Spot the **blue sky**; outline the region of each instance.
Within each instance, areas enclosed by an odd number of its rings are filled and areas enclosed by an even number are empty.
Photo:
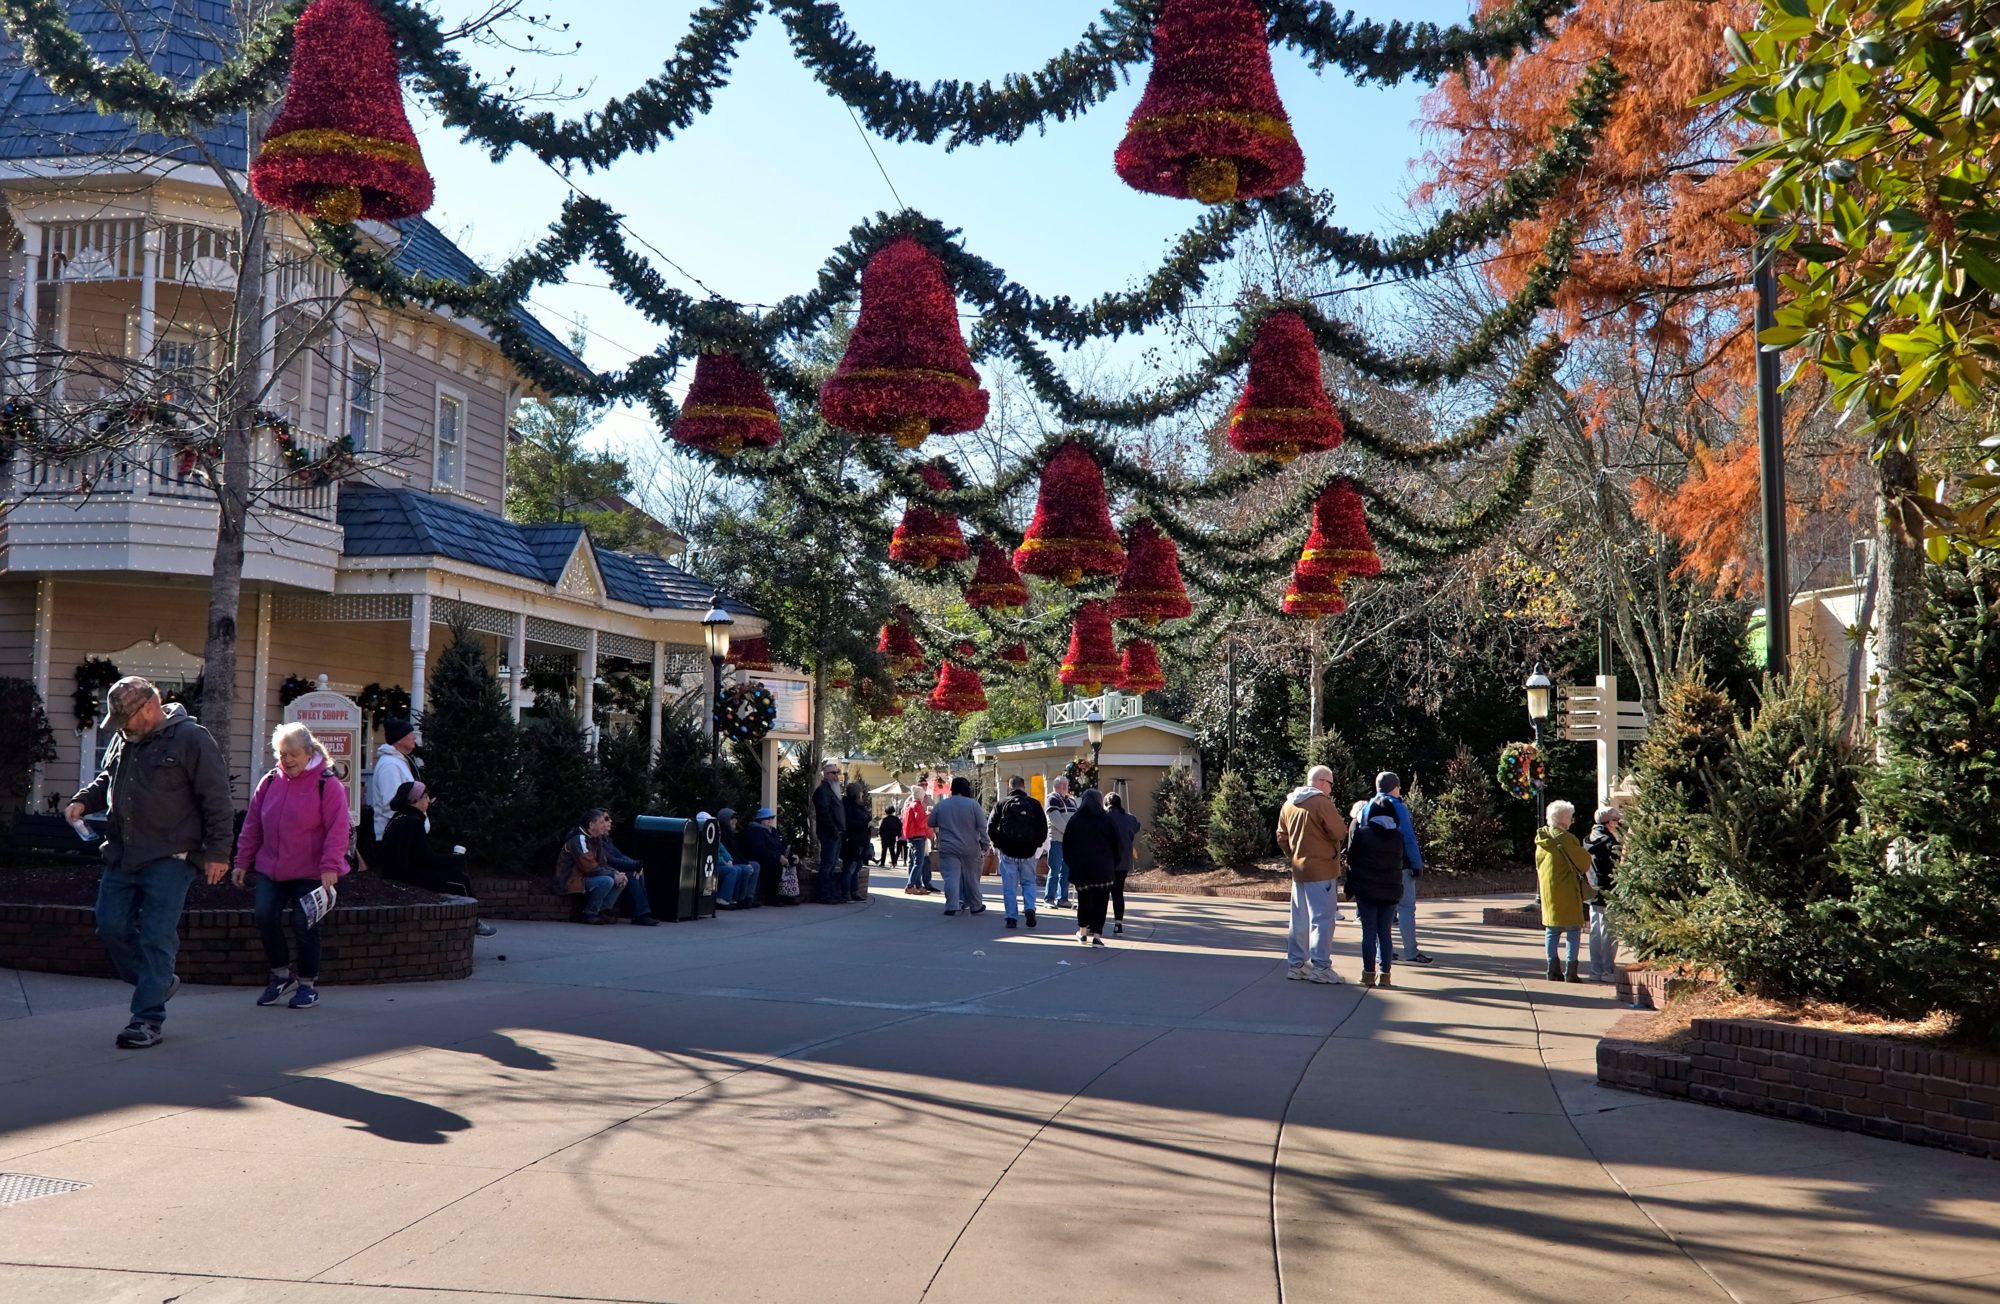
[[[571,180],[621,211],[633,229],[687,272],[660,267],[671,283],[698,292],[690,277],[730,299],[765,303],[807,287],[829,251],[858,219],[895,206],[883,169],[904,202],[964,231],[968,245],[1037,293],[1084,299],[1128,284],[1156,267],[1167,243],[1199,216],[1199,205],[1133,192],[1117,179],[1110,162],[1144,76],[1085,116],[1016,143],[958,149],[872,140],[881,171],[845,106],[825,92],[791,53],[781,25],[767,14],[743,49],[711,112],[664,148]],[[1406,223],[1410,165],[1424,144],[1411,125],[1424,87],[1360,88],[1335,75],[1317,76],[1290,50],[1273,50],[1278,82],[1308,160],[1307,184],[1337,192],[1340,221],[1357,228],[1394,229]],[[891,72],[925,82],[940,78],[987,79],[1036,66],[1070,43],[1099,10],[1098,0],[1022,0],[976,5],[957,0],[844,0],[844,11]],[[499,165],[420,113],[416,122],[439,187],[432,218],[479,260],[493,265],[541,236],[567,191],[561,178],[520,150]],[[693,0],[595,0],[551,7],[584,45],[574,57],[541,60],[474,48],[468,57],[492,75],[515,63],[535,83],[590,84],[589,96],[556,109],[566,117],[622,92],[656,72],[682,34]],[[566,332],[568,317],[588,319],[590,362],[609,368],[654,345],[660,332],[603,287],[602,273],[585,265],[570,284],[539,291],[534,302],[550,325]],[[1466,0],[1377,0],[1377,17],[1450,22],[1464,18]],[[606,422],[610,442],[652,437],[648,422],[628,412]]]

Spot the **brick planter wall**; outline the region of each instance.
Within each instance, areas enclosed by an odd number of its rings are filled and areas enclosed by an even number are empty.
[[[1609,1085],[1810,1122],[1909,1143],[1942,1147],[2000,1160],[2000,1060],[1931,1049],[1875,1038],[1752,1020],[1695,1019],[1687,1046],[1676,1052],[1632,1044],[1633,1021],[1643,1016],[1627,1016],[1598,1046],[1598,1077]]]
[[[1540,931],[1543,927],[1539,903],[1516,907],[1487,907],[1482,909],[1482,923],[1488,925],[1533,929]]]
[[[470,886],[477,900],[479,916],[489,920],[512,920],[546,922],[569,922],[577,904],[572,897],[556,895],[550,891],[550,875],[544,875],[531,878],[476,875],[470,875]]]
[[[473,928],[479,911],[471,901],[453,898],[438,904],[338,907],[320,926],[324,931],[322,976],[330,986],[463,978],[472,974]],[[94,912],[88,906],[0,905],[0,967],[97,977],[115,977],[96,934]],[[249,909],[232,910],[190,910],[183,916],[177,972],[188,983],[260,986],[268,972]]]
[[[1704,980],[1660,972],[1638,964],[1622,965],[1617,966],[1616,989],[1619,1002],[1643,1009],[1663,1010],[1669,1001],[1684,992],[1696,990],[1707,985]]]

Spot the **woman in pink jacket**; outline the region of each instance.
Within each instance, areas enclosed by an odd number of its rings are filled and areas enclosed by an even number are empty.
[[[238,841],[232,881],[241,888],[252,871],[256,874],[253,914],[270,966],[270,980],[256,1004],[270,1007],[291,992],[290,1009],[305,1009],[317,1004],[321,946],[319,928],[309,925],[299,900],[323,885],[331,890],[348,868],[346,857],[350,842],[349,803],[345,787],[333,771],[330,755],[303,723],[280,725],[271,738],[277,766],[260,781],[252,797]],[[292,926],[298,952],[296,972],[292,966],[281,918],[286,907],[292,908]]]

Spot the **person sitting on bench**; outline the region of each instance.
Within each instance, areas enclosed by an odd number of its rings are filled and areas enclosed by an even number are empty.
[[[564,836],[554,875],[554,889],[558,895],[584,893],[580,922],[603,925],[617,922],[620,896],[630,899],[634,925],[653,926],[658,922],[651,913],[643,864],[616,848],[610,837],[612,822],[609,812],[601,808],[590,808]]]
[[[372,867],[388,878],[441,894],[473,896],[461,848],[448,853],[435,851],[430,845],[428,812],[433,800],[425,784],[415,780],[401,783],[390,802],[391,816],[375,849]],[[478,936],[493,936],[497,930],[483,921],[477,921],[475,929]]]

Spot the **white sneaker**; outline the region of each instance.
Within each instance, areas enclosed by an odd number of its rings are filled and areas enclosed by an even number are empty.
[[[1287,967],[1286,978],[1290,980],[1311,981],[1309,965],[1301,964]]]
[[[1306,975],[1307,980],[1315,983],[1337,985],[1341,984],[1345,981],[1336,973],[1329,969],[1322,969],[1315,967],[1310,967]]]

